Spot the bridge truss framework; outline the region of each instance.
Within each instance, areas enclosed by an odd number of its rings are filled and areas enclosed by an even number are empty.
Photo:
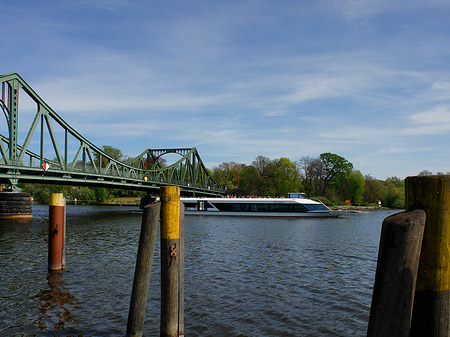
[[[16,72],[0,76],[1,89],[0,106],[7,124],[0,127],[0,182],[10,184],[14,190],[19,182],[62,184],[81,186],[116,188],[146,191],[150,193],[158,191],[162,185],[179,185],[182,195],[218,195],[223,193],[224,189],[214,181],[204,165],[196,148],[158,149],[147,149],[134,159],[123,161],[116,160],[86,139],[68,124],[48,105],[36,93]],[[19,125],[19,95],[29,97],[26,106],[34,106],[31,115],[35,117],[27,123]],[[177,154],[181,159],[170,165],[162,165],[160,159],[167,154]]]

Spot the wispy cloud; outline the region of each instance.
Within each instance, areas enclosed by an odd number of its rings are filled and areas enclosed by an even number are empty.
[[[403,131],[404,135],[431,135],[450,134],[450,111],[449,106],[444,105],[440,105],[431,110],[414,114],[410,116],[411,121],[416,125]]]
[[[410,119],[415,123],[422,124],[450,124],[450,110],[449,106],[440,105],[442,106],[438,106],[432,110],[424,112],[413,114]]]
[[[352,20],[358,19],[363,17],[379,15],[380,14],[393,12],[400,10],[404,11],[407,10],[425,8],[423,9],[434,8],[444,8],[449,6],[448,2],[444,0],[414,0],[416,1],[399,0],[394,2],[387,0],[379,0],[375,1],[367,0],[346,0],[342,1],[339,1],[334,4],[335,8],[338,8],[347,19]]]

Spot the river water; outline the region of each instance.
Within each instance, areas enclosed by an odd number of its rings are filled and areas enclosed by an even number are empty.
[[[365,213],[354,213],[334,219],[255,218],[185,216],[185,335],[190,336],[361,336],[366,335],[382,220],[397,211],[369,211]],[[67,206],[66,269],[63,273],[47,273],[48,206],[33,205],[33,221],[20,222],[0,221],[0,336],[125,336],[142,214],[137,208],[117,207]],[[157,245],[151,279],[144,331],[144,336],[159,336],[160,288],[159,261],[159,245]]]

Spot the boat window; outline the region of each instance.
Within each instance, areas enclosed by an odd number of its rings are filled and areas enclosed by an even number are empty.
[[[307,210],[303,205],[299,204],[281,204],[259,203],[215,203],[214,206],[221,211],[232,212],[280,212],[285,213],[306,212]]]
[[[288,193],[288,197],[291,198],[297,198],[304,199],[306,198],[304,194],[305,193]]]
[[[188,208],[196,208],[197,204],[196,202],[191,202],[183,201],[184,206]]]
[[[305,204],[304,206],[310,211],[329,211],[329,210],[325,205],[321,204]]]

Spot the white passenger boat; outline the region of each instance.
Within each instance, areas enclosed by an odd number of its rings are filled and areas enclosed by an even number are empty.
[[[248,197],[210,198],[197,198],[193,197],[181,199],[185,207],[185,214],[210,215],[243,216],[263,216],[286,217],[334,217],[339,214],[331,210],[323,203],[306,198],[303,193],[289,193],[289,198],[252,198]]]

